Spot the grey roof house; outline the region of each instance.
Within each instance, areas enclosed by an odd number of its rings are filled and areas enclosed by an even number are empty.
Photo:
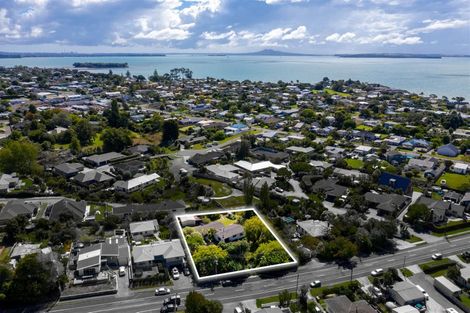
[[[155,242],[147,245],[134,246],[132,252],[132,259],[135,268],[143,270],[151,270],[157,263],[161,263],[168,268],[182,265],[185,255],[184,250],[179,239]]]
[[[48,207],[45,212],[45,217],[51,220],[59,220],[65,217],[69,217],[76,222],[81,222],[85,216],[87,203],[83,200],[78,202],[72,200],[64,199]]]
[[[26,202],[23,200],[9,200],[3,208],[0,209],[0,225],[4,225],[11,219],[15,218],[16,216],[23,215],[29,218],[37,213],[38,209],[37,205],[30,203]]]

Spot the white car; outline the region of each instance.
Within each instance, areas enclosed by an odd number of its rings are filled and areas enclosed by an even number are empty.
[[[371,275],[375,277],[378,276],[382,275],[384,272],[382,268],[380,268],[373,270],[371,273]]]
[[[180,275],[179,271],[175,266],[172,270],[172,276],[174,280],[175,280],[179,279]]]
[[[443,255],[440,253],[436,253],[431,256],[433,260],[439,260],[443,258]]]
[[[126,273],[125,268],[124,266],[120,266],[119,269],[119,276],[125,276]]]
[[[417,289],[421,292],[422,292],[424,296],[427,301],[429,300],[429,296],[427,292],[419,285],[416,285]]]
[[[383,297],[383,294],[380,289],[374,286],[372,286],[371,285],[370,290],[375,296],[381,298],[379,297]]]
[[[159,288],[155,290],[155,295],[166,295],[171,293],[170,289],[169,288],[165,288],[161,287],[163,288]]]
[[[312,288],[317,288],[321,286],[321,282],[320,280],[316,280],[312,282],[311,281],[310,286]]]

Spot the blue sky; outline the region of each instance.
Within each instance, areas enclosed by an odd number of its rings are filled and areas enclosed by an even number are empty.
[[[412,53],[431,53],[470,54],[470,0],[248,0],[0,0],[0,50],[4,51],[149,52],[244,52],[270,48],[285,51],[311,53],[407,52]]]

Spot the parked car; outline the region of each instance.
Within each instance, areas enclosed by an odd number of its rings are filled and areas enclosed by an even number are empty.
[[[155,290],[155,295],[166,295],[171,293],[169,292],[171,292],[169,288],[159,288]]]
[[[429,300],[429,296],[428,294],[421,286],[417,285],[416,284],[417,289],[421,291],[419,292],[422,292],[426,300]]]
[[[443,257],[442,253],[436,253],[431,256],[433,260],[441,260]]]
[[[231,280],[222,280],[221,283],[222,286],[226,287],[230,286],[234,286],[235,285],[235,281]]]
[[[375,277],[378,276],[382,275],[384,272],[382,268],[380,268],[373,270],[371,273],[371,275]]]
[[[180,273],[179,275],[179,271],[175,266],[172,270],[172,276],[174,280],[175,280],[179,279]]]
[[[119,269],[119,276],[125,276],[126,273],[125,268],[124,266],[120,266]]]
[[[312,282],[311,281],[310,286],[312,288],[316,288],[321,287],[321,282],[320,280],[316,280]]]
[[[173,304],[169,304],[164,306],[160,309],[160,312],[163,313],[177,312],[178,308],[178,306]]]
[[[381,298],[382,296],[383,298],[383,294],[379,288],[374,286],[371,286],[369,290],[377,297]]]
[[[446,308],[445,311],[447,313],[457,313],[459,312],[455,309],[453,308]]]
[[[183,272],[185,276],[189,276],[190,275],[190,271],[188,267],[185,267],[183,270]]]

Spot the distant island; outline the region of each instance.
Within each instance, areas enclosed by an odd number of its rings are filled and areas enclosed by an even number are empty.
[[[126,68],[128,67],[128,63],[115,63],[95,62],[76,62],[72,64],[74,65],[73,66],[77,68]]]
[[[441,59],[443,55],[435,54],[418,54],[396,53],[363,53],[361,54],[337,54],[334,56],[345,58],[415,58],[436,59]]]

